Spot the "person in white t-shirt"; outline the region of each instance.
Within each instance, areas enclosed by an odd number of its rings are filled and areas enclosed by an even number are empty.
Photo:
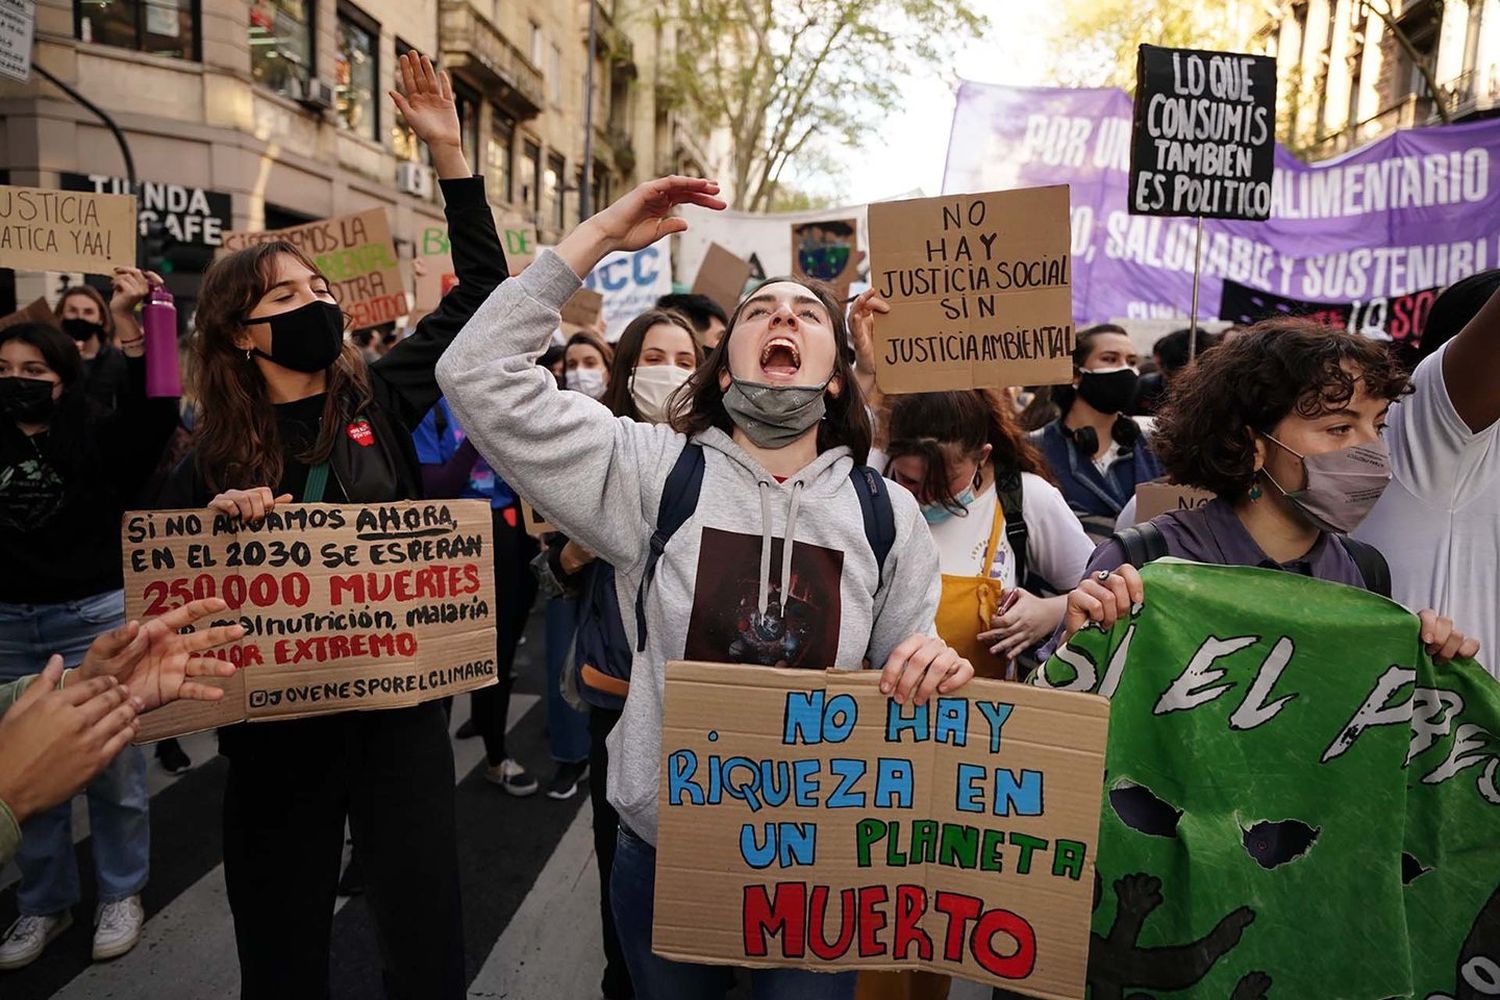
[[[1013,676],[1014,657],[1052,634],[1065,608],[1065,597],[1044,597],[1026,587],[1031,580],[1063,595],[1079,581],[1094,547],[1058,489],[1047,478],[1046,464],[1017,425],[1001,395],[981,389],[895,397],[888,416],[887,475],[916,496],[938,549],[944,589],[937,617],[938,632],[974,664],[980,676]]]
[[[1500,602],[1496,596],[1496,576],[1500,561],[1500,293],[1500,270],[1490,270],[1454,284],[1435,301],[1420,341],[1420,360],[1413,378],[1415,392],[1392,408],[1384,437],[1391,454],[1393,478],[1377,505],[1353,535],[1384,551],[1391,566],[1393,598],[1407,607],[1444,607],[1463,631],[1479,639],[1488,670],[1500,678]]]

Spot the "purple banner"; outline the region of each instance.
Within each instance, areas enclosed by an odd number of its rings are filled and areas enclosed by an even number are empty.
[[[1278,145],[1271,220],[1264,222],[1204,220],[1200,319],[1219,316],[1224,279],[1287,299],[1359,305],[1445,285],[1500,263],[1500,119],[1476,123],[1400,131],[1345,155],[1309,167]],[[1109,89],[1016,88],[964,82],[959,90],[943,185],[944,193],[976,192],[1067,183],[1071,189],[1074,314],[1080,324],[1114,319],[1186,317],[1191,308],[1196,220],[1135,216],[1127,214],[1132,102],[1122,90]]]

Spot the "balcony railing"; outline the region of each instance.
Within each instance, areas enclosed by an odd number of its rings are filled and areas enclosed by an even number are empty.
[[[545,106],[545,88],[543,74],[525,55],[467,0],[440,0],[440,41],[444,54],[444,63],[449,69],[466,69],[486,82],[497,102],[519,119],[528,119],[537,115]]]

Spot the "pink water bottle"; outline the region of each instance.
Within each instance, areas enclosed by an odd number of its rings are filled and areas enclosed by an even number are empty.
[[[179,397],[182,391],[177,340],[177,317],[173,295],[164,285],[153,285],[142,309],[142,321],[146,367],[146,390],[149,398]]]

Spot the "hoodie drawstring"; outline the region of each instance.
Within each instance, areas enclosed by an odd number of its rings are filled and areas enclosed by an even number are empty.
[[[763,532],[758,603],[758,608],[762,614],[770,613],[771,567],[773,537],[770,501],[771,497],[770,484],[761,480],[758,484],[760,494]],[[779,615],[786,604],[791,571],[796,522],[800,506],[800,499],[804,484],[800,479],[793,482],[784,535],[781,570],[778,585],[777,611]]]

